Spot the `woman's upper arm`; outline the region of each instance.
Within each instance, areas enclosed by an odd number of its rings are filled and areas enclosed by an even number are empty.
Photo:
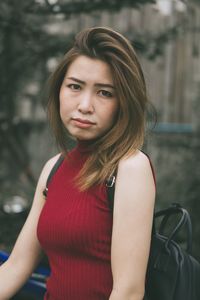
[[[149,160],[146,155],[139,151],[135,155],[127,159],[120,162],[118,170],[118,174],[116,183],[113,218],[113,231],[112,238],[111,259],[114,285],[113,289],[120,292],[127,292],[131,294],[144,292],[144,288],[146,269],[148,260],[151,236],[152,225],[155,197],[155,184]]]
[[[45,199],[43,195],[43,191],[46,185],[46,181],[50,171],[55,163],[59,155],[56,156],[49,160],[45,165],[42,171],[39,179],[37,185],[33,201],[32,206],[26,221],[20,233],[10,256],[10,262],[17,263],[21,266],[26,268],[26,270],[31,272],[38,262],[40,258],[41,254],[41,248],[39,242],[37,238],[37,226],[39,217],[42,209],[45,202]],[[22,261],[24,262],[24,267],[22,262]]]

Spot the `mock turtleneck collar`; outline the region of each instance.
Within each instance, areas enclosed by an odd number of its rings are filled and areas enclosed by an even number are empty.
[[[87,152],[87,153],[95,149],[93,147],[94,142],[90,140],[78,140],[77,143],[77,147],[76,145],[77,150],[79,150],[81,152]]]

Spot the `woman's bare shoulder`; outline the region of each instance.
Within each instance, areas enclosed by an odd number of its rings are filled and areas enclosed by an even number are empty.
[[[130,155],[129,157],[125,158],[120,161],[119,166],[120,169],[130,171],[128,170],[143,169],[149,169],[150,165],[149,159],[146,154],[141,151],[137,149],[134,153],[135,154]]]
[[[135,188],[137,184],[138,187],[143,186],[150,189],[151,191],[155,193],[155,183],[154,176],[151,164],[149,159],[147,155],[138,149],[135,153],[127,158],[121,160],[119,164],[117,177],[117,181],[118,185],[122,185],[130,190]]]
[[[133,155],[121,160],[119,164],[117,176],[116,181],[115,206],[115,211],[117,207],[118,212],[119,211],[127,213],[129,210],[132,211],[137,207],[141,207],[147,211],[151,211],[154,205],[156,192],[154,178],[150,162],[148,156],[138,149]],[[120,200],[123,199],[123,201]]]

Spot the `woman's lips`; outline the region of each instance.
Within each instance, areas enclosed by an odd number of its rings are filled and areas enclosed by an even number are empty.
[[[79,127],[80,128],[89,128],[93,126],[94,124],[95,126],[95,123],[88,120],[76,118],[72,118],[72,120],[75,126]]]

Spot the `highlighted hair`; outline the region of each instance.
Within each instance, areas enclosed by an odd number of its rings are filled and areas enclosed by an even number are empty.
[[[59,94],[61,85],[69,65],[80,55],[85,55],[91,58],[99,59],[107,63],[110,67],[117,96],[119,103],[119,110],[114,124],[110,130],[92,143],[89,157],[80,172],[77,179],[77,183],[81,190],[86,190],[94,185],[104,183],[116,170],[120,160],[131,155],[143,146],[145,133],[145,123],[146,109],[148,101],[143,73],[135,52],[129,41],[123,36],[117,32],[111,29],[103,27],[94,27],[82,31],[76,35],[75,41],[73,47],[67,52],[50,79],[49,85],[48,116],[58,144],[64,153],[67,153],[68,143],[67,132],[60,118],[59,105]]]

